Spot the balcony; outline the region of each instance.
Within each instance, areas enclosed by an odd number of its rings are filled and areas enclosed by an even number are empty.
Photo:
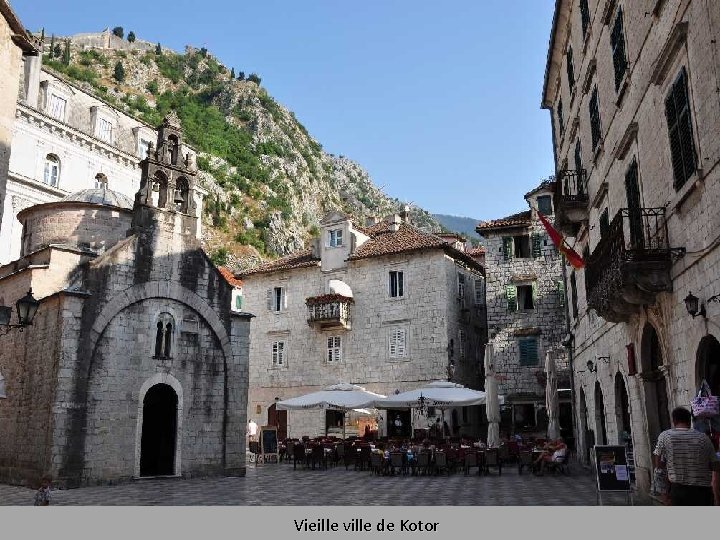
[[[636,210],[622,209],[618,213],[587,262],[585,273],[589,308],[595,309],[600,316],[611,322],[628,322],[632,314],[638,313],[642,305],[655,304],[656,293],[672,291],[672,283],[670,273],[672,251],[669,246],[664,208],[642,208]]]
[[[555,226],[568,235],[575,236],[582,222],[588,219],[589,196],[588,191],[586,170],[560,170],[557,176],[554,198],[555,214]]]
[[[311,297],[306,299],[306,304],[308,308],[308,324],[319,329],[330,329],[337,328],[350,329],[350,305],[354,302],[353,298],[337,294],[326,294],[321,296]]]

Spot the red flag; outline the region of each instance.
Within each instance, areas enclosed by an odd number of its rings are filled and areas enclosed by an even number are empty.
[[[540,220],[544,226],[549,236],[560,253],[564,255],[570,264],[576,269],[581,269],[585,267],[585,262],[581,256],[566,244],[564,236],[551,225],[543,214],[538,211],[537,213]]]

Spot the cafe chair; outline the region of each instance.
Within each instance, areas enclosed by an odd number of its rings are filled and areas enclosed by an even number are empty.
[[[490,467],[497,467],[499,475],[503,474],[502,473],[502,463],[499,457],[499,452],[497,448],[487,449],[485,452],[485,473],[488,474]]]
[[[478,475],[480,470],[478,463],[478,456],[476,452],[466,452],[464,459],[464,472],[466,476],[469,475],[470,469],[474,468],[478,468]]]
[[[520,451],[518,458],[518,473],[522,474],[524,468],[527,467],[532,472],[534,468],[533,454],[529,451]]]

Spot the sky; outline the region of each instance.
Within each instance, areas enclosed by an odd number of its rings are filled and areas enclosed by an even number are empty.
[[[539,109],[554,4],[554,0],[355,0],[191,0],[98,2],[94,0],[9,0],[25,26],[34,31],[44,27],[47,34],[69,35],[121,26],[141,38],[182,52],[186,44],[209,49],[225,66],[259,74],[269,94],[292,111],[329,153],[345,155],[361,164],[386,194],[434,212],[492,220],[527,208],[522,196],[554,171],[549,111]]]

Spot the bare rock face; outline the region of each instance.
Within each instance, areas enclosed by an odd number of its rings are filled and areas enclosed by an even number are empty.
[[[83,43],[83,47],[72,47],[71,66],[55,61],[46,62],[49,66],[120,109],[154,126],[169,108],[177,109],[188,140],[199,152],[200,183],[208,192],[205,209],[205,248],[219,262],[240,268],[256,263],[263,256],[280,256],[302,248],[317,231],[319,221],[328,210],[341,210],[363,224],[368,217],[385,217],[403,209],[405,203],[387,196],[374,184],[365,170],[351,159],[326,153],[291,112],[274,100],[257,81],[231,79],[229,70],[203,49],[187,48],[183,56],[164,49],[159,56],[155,49],[95,48]],[[415,225],[433,232],[441,230],[439,223],[426,211],[412,206],[410,216]],[[119,61],[124,65],[125,79],[119,82],[113,78],[113,69]]]

